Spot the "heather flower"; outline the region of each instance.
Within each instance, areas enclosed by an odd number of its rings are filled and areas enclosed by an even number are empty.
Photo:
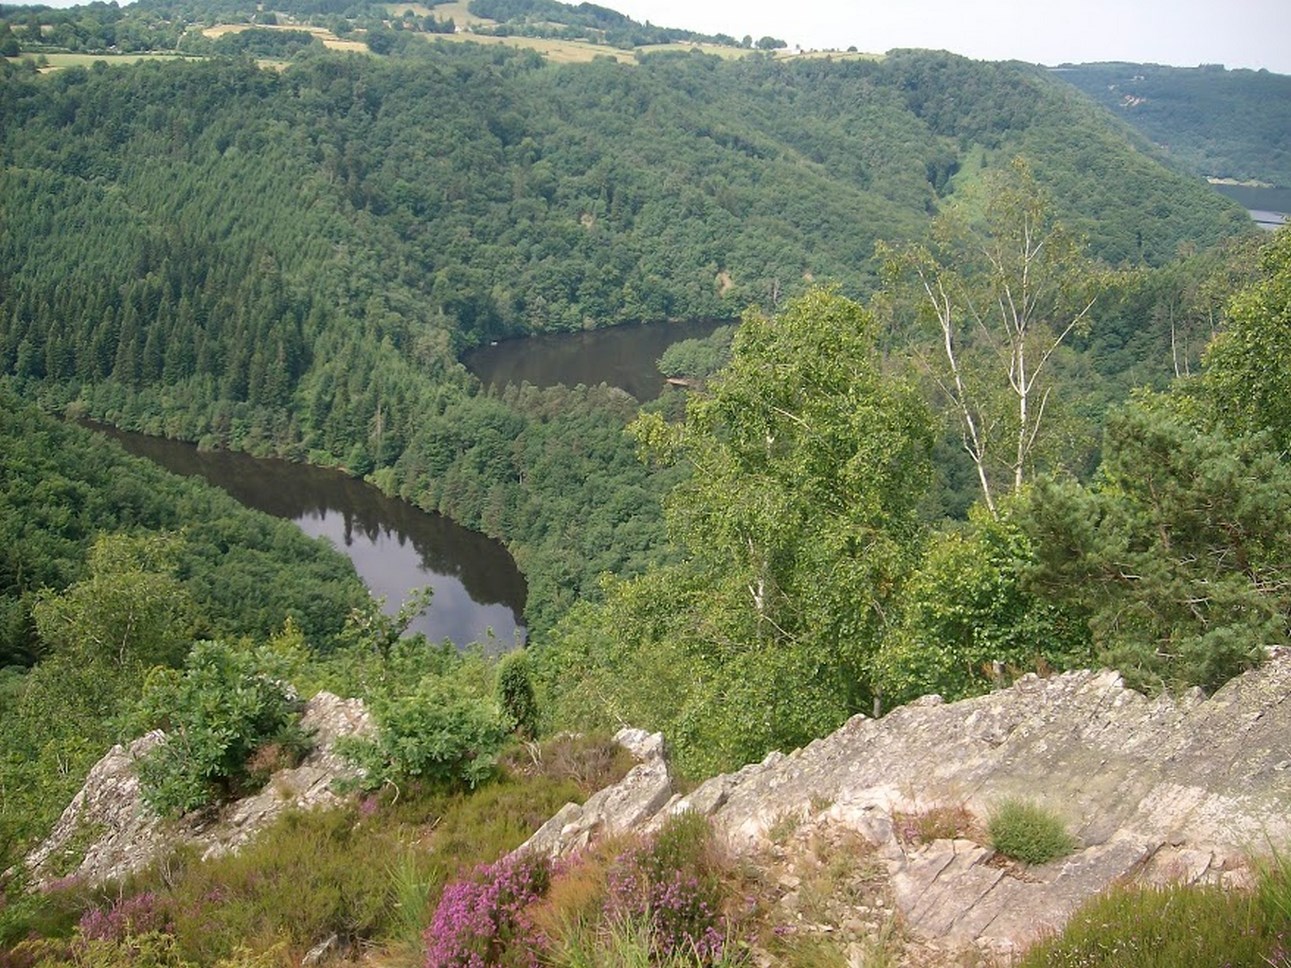
[[[453,882],[445,887],[431,925],[426,932],[427,968],[489,968],[496,965],[514,968],[537,968],[541,940],[528,920],[526,909],[546,892],[550,879],[550,869],[545,859],[526,856],[513,856],[476,868],[469,878]]]
[[[41,893],[48,894],[70,891],[85,886],[85,879],[75,874],[70,874],[50,881],[40,887]]]
[[[666,828],[659,836],[624,851],[609,872],[607,878],[607,915],[615,920],[649,924],[657,949],[656,954],[665,958],[677,956],[693,957],[701,963],[721,961],[727,940],[720,927],[719,890],[711,874],[703,869],[702,842],[691,844],[691,851],[684,848],[686,837],[677,838]]]
[[[79,922],[79,934],[85,941],[104,941],[119,942],[129,937],[155,932],[169,933],[172,929],[166,918],[166,912],[158,906],[156,896],[150,891],[127,898],[118,899],[106,911],[101,908],[93,908],[84,913]]]

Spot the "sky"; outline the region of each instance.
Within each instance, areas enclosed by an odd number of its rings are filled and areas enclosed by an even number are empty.
[[[942,49],[984,60],[1016,59],[1049,65],[1112,60],[1189,66],[1210,62],[1291,74],[1291,0],[967,0],[645,0],[597,0],[603,5],[656,25],[759,38],[767,34],[807,48],[845,49],[853,44],[863,51],[880,52],[899,47]]]

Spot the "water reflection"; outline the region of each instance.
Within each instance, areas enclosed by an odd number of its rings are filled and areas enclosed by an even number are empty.
[[[524,382],[541,387],[563,384],[567,386],[608,384],[623,389],[642,402],[655,399],[666,385],[656,363],[669,346],[681,340],[708,337],[718,326],[730,324],[732,320],[703,319],[674,322],[666,321],[623,325],[585,332],[545,334],[502,342],[468,351],[461,360],[483,383],[495,386],[518,385]]]
[[[447,638],[460,646],[479,641],[491,651],[502,651],[525,638],[522,616],[526,592],[524,580],[506,550],[497,542],[461,527],[440,515],[428,514],[403,501],[387,497],[375,488],[337,471],[223,451],[200,452],[191,444],[96,426],[134,455],[147,458],[174,473],[200,477],[226,491],[244,505],[296,523],[309,536],[327,538],[352,560],[359,575],[374,595],[386,597],[386,610],[392,615],[411,589],[428,585],[435,591],[430,609],[410,626],[435,641]],[[487,634],[491,628],[495,638],[490,646]]]

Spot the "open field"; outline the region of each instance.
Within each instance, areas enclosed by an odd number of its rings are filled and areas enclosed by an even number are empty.
[[[795,52],[782,50],[775,53],[778,60],[817,59],[828,59],[837,61],[860,60],[883,60],[885,55],[880,53],[828,50]]]
[[[598,56],[611,57],[623,63],[635,63],[635,52],[586,42],[512,36],[504,37],[466,33],[452,34],[425,34],[426,40],[467,41],[490,45],[504,45],[522,49],[535,50],[555,63],[586,63]]]
[[[448,35],[425,35],[427,40],[438,39],[475,42],[483,44],[503,44],[517,48],[535,50],[556,63],[587,63],[598,56],[612,57],[622,63],[635,63],[636,55],[659,52],[697,50],[726,59],[737,59],[756,52],[747,49],[700,43],[677,43],[645,46],[627,50],[587,42],[515,36],[501,37],[467,32]],[[810,59],[857,60],[861,59],[882,60],[882,54],[856,52],[822,51],[795,52],[779,51],[775,55],[778,60]],[[447,7],[436,7],[436,11],[445,11]]]
[[[415,3],[387,3],[382,5],[387,14],[392,18],[401,18],[405,12],[409,12],[418,17],[425,17],[433,14],[444,19],[434,9],[423,4]]]
[[[459,27],[469,26],[475,24],[492,24],[496,22],[477,16],[469,11],[469,0],[454,0],[454,2],[439,4],[432,8],[428,8],[421,4],[405,4],[393,3],[387,4],[387,9],[393,14],[396,10],[400,16],[404,9],[412,8],[415,14],[425,16],[421,11],[433,12],[437,19],[442,20],[452,19]]]
[[[708,44],[679,42],[667,44],[649,45],[636,48],[642,54],[659,52],[700,50],[704,53],[713,54],[726,59],[737,59],[753,52],[747,49],[742,48]]]
[[[269,25],[249,24],[219,24],[202,30],[202,36],[214,39],[230,34],[237,33],[256,27],[264,29],[291,30],[306,32],[318,38],[328,49],[353,52],[368,52],[367,44],[360,40],[340,38],[327,29],[315,26],[288,24]]]
[[[200,60],[204,58],[162,52],[142,52],[144,53],[117,54],[97,53],[93,54],[79,53],[45,53],[47,64],[42,70],[51,71],[76,66],[87,67],[99,61],[112,65],[122,65],[133,64],[146,60],[162,61],[169,60]],[[27,54],[20,57],[6,58],[11,61],[19,61],[25,58],[30,58],[34,55]]]

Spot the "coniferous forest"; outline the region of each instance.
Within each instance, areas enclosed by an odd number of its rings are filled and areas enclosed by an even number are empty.
[[[1,8],[0,223],[0,866],[6,873],[0,964],[197,964],[289,964],[329,931],[382,950],[398,963],[440,963],[420,939],[453,867],[411,851],[419,829],[455,830],[456,864],[494,860],[564,802],[590,793],[569,775],[533,775],[516,751],[571,730],[595,738],[626,722],[666,733],[679,768],[696,780],[812,741],[861,711],[876,716],[931,692],[952,700],[998,688],[1026,672],[1109,665],[1144,692],[1220,687],[1291,634],[1291,333],[1291,235],[1263,233],[1200,177],[1222,157],[1244,176],[1280,180],[1279,146],[1165,154],[1085,94],[1105,79],[920,50],[870,57],[776,57],[779,44],[653,28],[592,5],[473,0],[480,38],[595,43],[607,54],[573,64],[521,46],[440,40],[448,17],[299,2],[269,14],[216,2]],[[137,932],[87,934],[88,912],[117,910],[89,886],[29,896],[18,860],[49,827],[106,748],[157,726],[183,737],[144,768],[145,797],[163,815],[192,815],[254,786],[256,751],[303,749],[297,700],[324,688],[369,702],[382,734],[362,752],[381,820],[356,825],[352,811],[277,829],[244,870],[184,860],[132,888],[153,898]],[[199,444],[332,466],[505,542],[528,581],[529,648],[497,660],[400,635],[337,554],[195,482],[172,478],[75,424],[84,418]],[[610,386],[486,388],[458,362],[465,350],[505,338],[701,316],[732,321],[708,341],[673,346],[660,367],[687,383],[644,405]],[[306,854],[348,879],[301,921],[252,867],[289,881]],[[56,49],[187,53],[184,59],[37,68]],[[1171,89],[1208,116],[1217,97],[1200,73]],[[328,50],[316,31],[365,39],[365,53]],[[200,899],[215,890],[243,892],[218,915]],[[220,22],[251,29],[203,35]]]

